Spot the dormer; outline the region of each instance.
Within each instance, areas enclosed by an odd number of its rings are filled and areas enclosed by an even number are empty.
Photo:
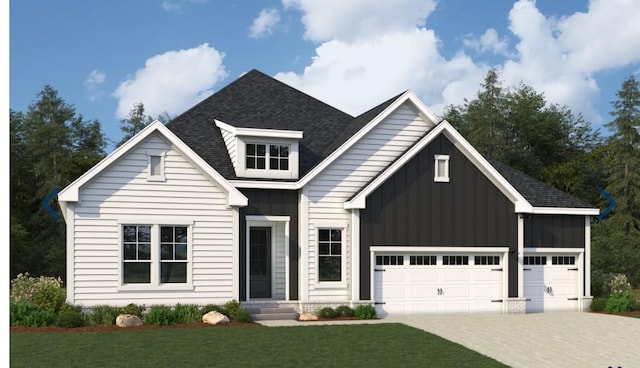
[[[237,177],[269,179],[299,179],[299,141],[303,136],[303,131],[297,131],[269,129],[245,128],[236,127],[215,119],[216,126],[220,129]]]

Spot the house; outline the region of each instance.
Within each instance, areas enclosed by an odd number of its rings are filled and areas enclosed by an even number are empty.
[[[590,302],[590,222],[600,210],[497,162],[485,160],[449,123],[438,118],[409,90],[355,117],[317,100],[254,69],[166,124],[153,122],[58,194],[67,229],[67,302],[81,306],[141,304],[220,304],[235,298],[247,305],[294,307],[299,313],[325,306],[375,304],[379,314],[495,312],[506,313],[587,309]]]

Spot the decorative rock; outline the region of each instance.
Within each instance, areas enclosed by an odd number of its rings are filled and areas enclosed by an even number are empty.
[[[204,323],[209,324],[215,325],[228,323],[230,322],[229,318],[225,315],[216,311],[211,311],[202,316],[202,320]]]
[[[128,314],[121,314],[117,316],[116,321],[116,325],[119,327],[128,327],[139,326],[143,325],[143,324],[142,320],[138,317],[134,315]]]
[[[304,312],[300,314],[299,319],[301,321],[311,321],[318,320],[318,316],[316,314],[308,312]]]

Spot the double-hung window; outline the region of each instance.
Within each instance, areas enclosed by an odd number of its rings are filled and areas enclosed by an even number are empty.
[[[121,224],[121,231],[122,269],[121,273],[122,279],[122,285],[147,285],[160,287],[164,284],[180,284],[185,285],[190,284],[189,277],[190,258],[189,254],[191,245],[188,225],[158,224]]]
[[[318,230],[318,276],[320,282],[339,282],[343,280],[342,270],[343,258],[343,238],[342,229],[336,228],[322,228]]]

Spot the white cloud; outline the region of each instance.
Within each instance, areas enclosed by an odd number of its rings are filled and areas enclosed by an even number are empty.
[[[306,28],[305,37],[313,41],[321,42],[330,40],[353,41],[375,38],[390,33],[401,31],[407,31],[423,25],[426,18],[435,8],[436,0],[351,0],[347,1],[339,0],[282,0],[284,8],[294,8],[303,12],[302,20]]]
[[[84,82],[84,84],[86,89],[89,94],[89,98],[92,102],[101,98],[103,93],[99,88],[100,85],[103,84],[106,78],[106,74],[95,69],[94,68]]]
[[[183,13],[183,7],[185,3],[205,3],[209,1],[210,0],[175,0],[169,1],[171,0],[166,0],[162,2],[162,8],[167,12],[181,14]]]
[[[135,103],[144,103],[145,111],[151,116],[156,116],[164,112],[174,115],[184,111],[211,94],[213,86],[227,76],[223,62],[224,54],[205,43],[197,47],[185,50],[171,51],[152,57],[146,60],[144,68],[137,70],[134,77],[121,83],[113,94],[118,100],[116,115],[119,119],[125,118]]]
[[[261,10],[258,16],[254,20],[249,30],[250,32],[250,37],[255,38],[260,38],[272,34],[274,27],[280,22],[280,17],[279,12],[275,9],[271,8]]]
[[[445,105],[462,103],[464,98],[474,98],[489,67],[473,59],[461,50],[450,59],[441,55],[436,31],[426,28],[426,19],[435,8],[435,1],[380,1],[357,0],[346,2],[335,0],[283,0],[284,8],[294,8],[302,12],[306,38],[320,43],[312,60],[302,73],[284,72],[276,74],[277,78],[350,113],[357,114],[405,89],[412,89],[435,113],[441,113]],[[510,35],[500,35],[496,29],[488,28],[478,39],[466,38],[464,46],[494,53],[494,65],[500,72],[504,88],[524,83],[543,93],[549,102],[569,105],[574,113],[580,113],[595,123],[602,122],[593,105],[600,92],[596,77],[600,71],[637,65],[640,61],[640,2],[633,0],[591,0],[587,11],[563,17],[542,14],[533,0],[518,0],[508,14]],[[516,46],[509,49],[509,39]]]

